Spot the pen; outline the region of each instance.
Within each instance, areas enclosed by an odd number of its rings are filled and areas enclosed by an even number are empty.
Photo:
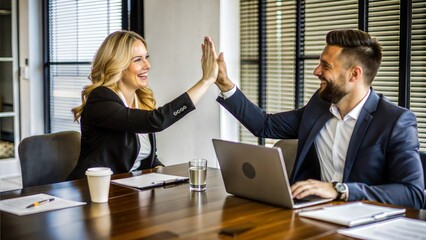
[[[390,217],[392,217],[400,214],[395,214],[383,212],[378,212],[365,217],[363,217],[356,219],[351,220],[348,225],[349,227],[362,224],[378,221],[386,219]]]
[[[161,181],[154,181],[150,183],[153,185],[164,185],[165,183],[165,181],[163,180],[159,180]]]
[[[155,181],[151,182],[151,184],[156,185],[164,185],[166,184],[175,183],[187,181],[187,179],[183,178],[182,179],[178,178],[172,178],[174,179],[169,179],[165,180]]]
[[[379,213],[373,214],[371,217],[376,220],[384,219],[384,218],[388,217],[388,214],[383,212],[381,212]]]
[[[46,203],[50,202],[55,200],[55,198],[49,198],[51,199],[46,199],[39,201],[33,203],[26,207],[26,208],[30,208],[38,206],[43,204]]]
[[[177,183],[181,180],[178,178],[174,179],[171,179],[163,181],[165,182],[165,184],[173,183]]]

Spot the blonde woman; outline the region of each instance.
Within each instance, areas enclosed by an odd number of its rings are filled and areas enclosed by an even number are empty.
[[[109,35],[101,45],[95,56],[90,77],[92,84],[85,87],[82,92],[82,105],[72,109],[76,121],[81,123],[81,151],[77,165],[68,177],[69,180],[84,177],[88,167],[110,167],[114,173],[120,173],[163,166],[156,156],[156,143],[154,133],[165,129],[195,109],[195,105],[201,97],[216,80],[218,72],[217,58],[213,42],[206,36],[202,45],[202,64],[203,76],[193,87],[172,101],[157,109],[153,94],[148,85],[148,74],[151,67],[145,40],[136,33],[129,31],[118,31]]]

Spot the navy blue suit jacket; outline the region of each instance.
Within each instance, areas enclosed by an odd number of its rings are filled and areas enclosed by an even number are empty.
[[[418,152],[419,144],[416,116],[410,111],[397,106],[372,90],[360,114],[356,124],[348,147],[343,176],[343,181],[349,188],[349,201],[356,200],[369,200],[416,208],[422,208],[425,196],[424,192],[423,172]],[[216,100],[233,115],[250,131],[256,136],[261,137],[279,139],[298,139],[297,158],[290,179],[291,184],[299,180],[314,179],[321,180],[320,166],[314,143],[315,138],[326,123],[332,116],[329,110],[330,103],[321,100],[317,91],[304,107],[295,110],[273,114],[268,114],[247,99],[238,88],[236,93],[225,100],[220,97]]]

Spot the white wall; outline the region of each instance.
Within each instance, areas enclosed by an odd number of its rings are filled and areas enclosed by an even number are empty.
[[[44,133],[44,97],[43,88],[44,84],[43,79],[43,55],[42,16],[42,0],[19,0],[19,65],[21,70],[20,83],[20,107],[21,129],[21,139],[30,136]],[[29,78],[25,79],[23,73],[26,66]],[[28,66],[25,65],[25,59],[28,59]]]
[[[159,107],[184,92],[199,80],[202,75],[200,62],[201,58],[201,45],[204,36],[210,36],[215,43],[218,52],[222,49],[227,49],[226,56],[229,63],[229,72],[238,78],[239,59],[238,0],[145,0],[145,34],[152,67],[150,73],[150,85],[153,90]],[[216,100],[219,90],[213,85],[197,105],[197,109],[180,121],[157,135],[158,151],[159,158],[166,165],[182,163],[194,158],[205,158],[209,160],[209,166],[217,167],[217,162],[212,143],[212,138],[220,138],[235,139],[235,124],[223,114]],[[229,29],[231,22],[237,25]],[[229,32],[222,31],[227,25]],[[221,124],[226,124],[227,128],[221,128]],[[227,16],[222,15],[227,12]]]
[[[220,51],[224,53],[225,59],[227,66],[228,75],[234,83],[238,86],[240,85],[240,31],[239,0],[220,0]],[[234,141],[239,141],[239,126],[238,122],[227,110],[220,106],[220,120],[221,138],[224,139]]]

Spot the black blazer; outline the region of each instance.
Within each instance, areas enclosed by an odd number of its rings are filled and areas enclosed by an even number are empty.
[[[174,100],[155,110],[149,111],[128,108],[124,104],[120,97],[107,87],[98,87],[91,92],[88,98],[81,117],[81,151],[77,165],[68,177],[68,180],[71,180],[84,177],[87,168],[94,167],[110,167],[114,174],[129,172],[133,165],[138,155],[140,148],[139,138],[136,133],[148,133],[151,144],[151,154],[147,159],[142,160],[140,169],[148,169],[162,164],[158,159],[156,153],[156,144],[154,132],[162,131],[183,117],[196,108],[186,92]]]

